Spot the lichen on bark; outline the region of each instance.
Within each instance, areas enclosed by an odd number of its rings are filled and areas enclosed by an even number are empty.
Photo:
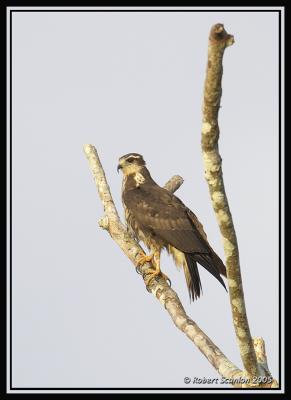
[[[175,292],[162,277],[152,279],[149,286],[147,270],[152,267],[150,263],[145,263],[140,269],[141,274],[147,288],[158,300],[168,313],[176,327],[180,330],[192,341],[218,372],[222,376],[229,379],[243,376],[243,372],[233,364],[211,340],[186,313],[178,296]],[[112,197],[110,191],[102,166],[95,147],[91,145],[84,145],[84,151],[89,163],[93,176],[104,210],[105,215],[99,220],[99,225],[104,229],[108,231],[112,238],[137,268],[138,264],[138,259],[140,255],[144,255],[143,250],[133,237],[128,233],[126,228],[120,219]],[[180,176],[175,176],[166,183],[165,187],[173,193],[182,184],[183,180]]]
[[[225,48],[234,43],[232,35],[227,34],[222,24],[215,24],[211,30],[209,40],[207,70],[204,94],[202,134],[202,149],[205,171],[205,177],[208,183],[212,202],[222,236],[226,260],[228,282],[233,321],[244,367],[244,370],[238,369],[222,352],[186,313],[176,293],[162,277],[153,279],[149,285],[147,270],[151,267],[151,263],[146,263],[139,269],[147,288],[157,299],[168,313],[176,327],[184,333],[208,360],[223,378],[239,380],[231,384],[236,388],[278,388],[278,382],[272,378],[268,368],[264,342],[262,338],[251,338],[246,312],[240,271],[238,245],[226,194],[224,187],[222,171],[222,162],[218,147],[219,132],[218,117],[221,96],[222,60]],[[98,192],[104,208],[104,216],[99,222],[100,227],[108,231],[112,238],[136,267],[139,256],[144,254],[143,250],[121,222],[109,189],[104,172],[95,147],[91,145],[85,145],[84,150],[90,166]],[[173,192],[184,182],[181,177],[175,175],[165,186],[167,190]],[[242,383],[246,377],[270,377],[268,382],[259,384],[251,381]]]
[[[222,24],[217,24],[212,27],[209,38],[207,70],[204,91],[202,135],[202,140],[201,140],[205,174],[209,189],[213,206],[223,240],[227,271],[230,299],[234,325],[242,359],[246,372],[251,376],[258,376],[258,369],[256,356],[247,318],[240,268],[238,245],[234,225],[225,190],[222,169],[222,159],[220,155],[218,143],[220,131],[219,132],[218,116],[222,92],[221,85],[223,70],[222,62],[225,49],[234,43],[233,36],[228,34],[225,30]]]

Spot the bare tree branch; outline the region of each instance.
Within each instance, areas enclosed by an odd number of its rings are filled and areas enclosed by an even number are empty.
[[[251,338],[246,313],[239,262],[238,246],[232,219],[224,187],[221,164],[221,159],[218,148],[219,129],[218,122],[218,113],[220,105],[221,94],[222,60],[225,48],[233,43],[233,37],[227,34],[222,24],[217,24],[212,27],[209,40],[208,63],[204,94],[202,138],[202,148],[205,170],[205,174],[209,187],[213,206],[224,242],[227,270],[227,276],[234,324],[245,372],[241,370],[233,364],[186,313],[176,293],[168,284],[163,277],[156,277],[149,282],[148,269],[152,267],[150,263],[146,263],[139,269],[147,288],[159,301],[163,305],[177,328],[183,332],[201,352],[222,377],[231,380],[228,382],[237,388],[248,388],[252,387],[277,388],[279,383],[272,378],[268,368],[263,338]],[[117,210],[114,204],[104,172],[95,147],[89,144],[84,146],[84,151],[88,160],[100,198],[103,204],[105,215],[98,223],[102,228],[107,230],[113,239],[137,268],[139,256],[144,255],[144,251],[130,234],[120,220]],[[178,189],[183,182],[182,177],[175,176],[163,187],[172,192]],[[251,379],[255,377],[267,378],[262,381]]]
[[[173,193],[178,190],[178,188],[182,185],[184,181],[182,177],[178,175],[174,175],[164,186],[164,188]]]
[[[242,371],[237,368],[221,351],[186,313],[176,293],[161,276],[152,280],[148,286],[148,279],[147,270],[152,267],[149,262],[139,268],[145,283],[149,291],[155,296],[168,312],[177,328],[181,330],[198,348],[209,361],[222,377],[229,379],[237,379],[243,376]],[[106,180],[105,174],[100,161],[96,150],[94,146],[89,144],[84,146],[84,151],[88,160],[100,198],[103,204],[105,214],[103,218],[99,221],[99,225],[104,229],[106,229],[114,240],[137,268],[137,260],[139,256],[144,254],[142,249],[132,236],[127,232],[126,228],[121,222],[112,198],[109,187]],[[182,178],[175,177],[168,182],[166,186],[174,191],[179,187],[182,182]]]
[[[252,377],[264,376],[267,372],[258,364],[254,344],[250,332],[245,305],[239,259],[239,250],[234,226],[224,185],[222,169],[222,160],[220,155],[218,146],[219,134],[218,115],[222,91],[221,83],[223,71],[222,61],[225,49],[234,43],[233,36],[228,34],[225,30],[222,24],[215,24],[211,30],[209,40],[207,69],[204,92],[202,136],[202,149],[206,179],[208,184],[212,202],[223,240],[226,261],[228,285],[234,325],[241,356],[245,370]]]
[[[253,338],[254,347],[259,368],[263,371],[263,375],[261,372],[260,376],[271,376],[268,366],[267,362],[267,358],[265,348],[265,343],[262,337],[255,337],[257,338]]]
[[[256,386],[256,384],[252,384],[246,380],[244,372],[234,365],[199,327],[186,313],[177,294],[162,277],[152,279],[149,286],[147,270],[152,267],[150,263],[145,263],[140,269],[144,281],[147,288],[160,302],[169,314],[176,327],[180,330],[190,339],[222,377],[229,380],[232,385],[237,388]],[[138,264],[137,261],[140,256],[144,254],[143,250],[131,235],[127,231],[126,227],[121,222],[108,185],[105,174],[96,150],[94,146],[89,144],[84,146],[84,151],[88,160],[93,176],[104,210],[104,216],[100,219],[99,224],[103,229],[107,230],[113,239],[137,268]],[[175,176],[168,181],[165,187],[173,192],[179,188],[182,183],[182,178]],[[276,381],[268,382],[263,387],[276,387]],[[261,350],[260,354],[264,354]]]

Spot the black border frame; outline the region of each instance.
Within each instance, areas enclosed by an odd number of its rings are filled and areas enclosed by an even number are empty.
[[[230,394],[234,393],[241,394],[250,390],[255,391],[267,391],[276,392],[281,390],[281,324],[281,270],[282,266],[281,262],[281,219],[282,215],[281,210],[281,180],[282,176],[281,169],[281,146],[282,142],[281,137],[282,133],[281,120],[282,113],[281,102],[281,86],[282,82],[281,71],[281,53],[282,39],[281,34],[282,10],[278,9],[251,9],[252,5],[247,9],[221,9],[217,8],[209,9],[157,9],[152,9],[155,7],[175,7],[173,6],[143,6],[146,7],[151,7],[151,9],[127,9],[128,6],[119,6],[125,9],[92,9],[88,10],[84,9],[56,9],[62,7],[69,7],[67,6],[53,6],[51,5],[47,7],[55,7],[55,9],[15,9],[9,10],[9,17],[10,21],[9,32],[10,41],[9,56],[9,63],[10,75],[9,84],[10,98],[9,115],[10,127],[9,131],[10,139],[10,183],[10,213],[9,217],[10,223],[10,245],[9,249],[10,255],[10,313],[9,317],[10,327],[10,344],[9,348],[10,368],[9,391],[53,391],[68,391],[78,393],[77,391],[127,391],[131,390],[135,392],[142,391],[189,391],[219,391],[230,392],[225,394]],[[174,387],[168,388],[118,387],[109,388],[105,387],[39,387],[13,387],[12,382],[12,14],[21,12],[94,12],[172,12],[235,12],[272,12],[278,14],[279,44],[278,59],[279,57],[279,71],[278,75],[279,93],[278,109],[279,113],[279,135],[278,139],[279,151],[279,183],[278,187],[279,195],[279,217],[279,290],[279,371],[279,388],[270,389],[268,388],[247,388],[242,390],[238,389],[221,387],[214,388],[200,387]],[[75,6],[78,7],[95,7],[93,6]],[[98,7],[115,7],[113,6],[95,6]],[[7,41],[6,43],[6,49],[8,53]],[[20,7],[30,7],[26,5]],[[37,5],[32,5],[32,7],[37,7]],[[274,6],[275,8],[284,6]],[[211,6],[202,6],[206,8]],[[6,26],[6,34],[8,34]],[[6,319],[7,323],[8,314]],[[16,7],[12,5],[10,7]]]

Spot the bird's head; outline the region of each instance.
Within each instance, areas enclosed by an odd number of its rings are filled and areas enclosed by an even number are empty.
[[[119,158],[119,161],[117,169],[118,173],[120,169],[121,169],[124,175],[128,175],[136,173],[140,171],[145,165],[146,164],[143,158],[143,156],[137,153],[129,153]]]

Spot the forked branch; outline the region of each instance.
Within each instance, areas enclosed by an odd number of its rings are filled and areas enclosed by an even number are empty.
[[[152,267],[150,263],[145,263],[140,269],[141,273],[148,290],[155,296],[164,307],[169,314],[177,328],[181,330],[198,348],[209,361],[222,377],[229,379],[238,379],[243,376],[242,372],[231,362],[211,340],[186,313],[177,294],[162,277],[152,279],[148,286],[148,279],[147,270]],[[137,268],[138,265],[137,261],[140,256],[144,254],[143,250],[131,235],[127,231],[126,227],[122,224],[112,198],[105,174],[96,150],[94,146],[89,144],[84,146],[84,151],[88,160],[99,195],[103,205],[105,216],[98,222],[102,228],[107,230],[113,239]],[[174,192],[182,183],[182,178],[175,176],[166,184],[166,188]]]
[[[241,278],[237,242],[232,219],[224,187],[221,165],[221,159],[218,149],[219,128],[218,123],[218,113],[220,105],[222,69],[222,60],[225,48],[233,43],[233,37],[227,34],[222,24],[217,24],[211,30],[209,41],[208,61],[204,95],[202,138],[202,148],[205,170],[205,176],[209,186],[212,202],[224,242],[224,247],[226,258],[228,283],[235,329],[245,370],[241,370],[233,364],[211,340],[186,313],[176,293],[161,276],[148,281],[148,269],[152,267],[150,263],[146,263],[139,269],[147,288],[165,308],[177,328],[181,330],[203,354],[222,377],[230,380],[231,384],[236,388],[253,387],[278,387],[278,382],[272,379],[267,364],[264,342],[261,338],[251,339],[246,313]],[[130,234],[119,218],[104,172],[95,147],[88,143],[84,148],[104,210],[104,217],[98,222],[102,228],[107,230],[113,239],[136,267],[138,266],[138,260],[144,253],[142,248]],[[167,190],[174,192],[183,182],[182,177],[174,176],[165,186]],[[265,377],[270,379],[263,382],[255,381],[252,377]]]

